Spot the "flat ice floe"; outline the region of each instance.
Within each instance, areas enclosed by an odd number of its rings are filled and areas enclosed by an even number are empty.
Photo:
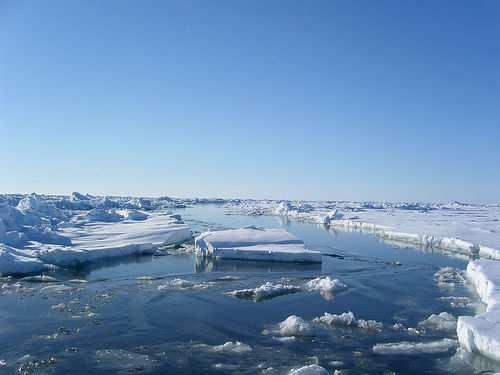
[[[445,338],[446,339],[424,342],[411,342],[407,341],[391,343],[386,343],[376,344],[373,348],[373,352],[384,355],[416,355],[426,353],[441,353],[449,351],[451,349],[456,348],[458,344],[456,340],[449,339]]]
[[[61,266],[72,266],[101,259],[134,254],[152,253],[157,246],[182,242],[191,238],[191,230],[186,224],[165,214],[156,213],[149,216],[146,220],[132,222],[115,222],[93,223],[80,227],[69,227],[63,229],[62,234],[71,238],[72,246],[51,245],[39,246],[43,249],[38,251],[37,257],[44,262]]]
[[[303,241],[287,231],[280,229],[265,229],[253,226],[249,226],[243,228],[231,230],[226,230],[202,233],[195,240],[195,247],[197,255],[225,259],[264,261],[296,262],[305,263],[317,263],[321,262],[321,253],[314,251],[307,250],[304,245]]]
[[[457,325],[457,332],[460,343],[467,351],[478,352],[488,357],[500,361],[500,265],[497,261],[485,260],[476,260],[469,263],[467,269],[467,277],[474,285],[481,299],[487,306],[487,312],[472,317],[464,316],[459,317]]]

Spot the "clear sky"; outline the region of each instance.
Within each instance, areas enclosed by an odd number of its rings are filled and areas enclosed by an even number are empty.
[[[46,1],[0,0],[0,192],[69,193],[73,190],[95,194],[203,196],[306,199],[397,200],[500,202],[500,1],[317,1],[233,1],[198,1],[52,0]]]

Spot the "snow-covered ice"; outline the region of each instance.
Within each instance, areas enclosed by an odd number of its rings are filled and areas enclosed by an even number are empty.
[[[268,282],[258,287],[251,289],[242,289],[233,291],[226,293],[229,295],[237,298],[248,299],[252,299],[256,301],[260,301],[284,295],[298,292],[303,289],[297,286],[279,283],[275,284]]]
[[[176,206],[175,201],[159,198],[154,200],[122,198],[95,197],[74,192],[71,197],[53,196],[45,196],[33,194],[23,196],[15,195],[0,196],[0,253],[0,274],[23,274],[38,273],[54,266],[65,267],[112,257],[153,252],[157,246],[178,243],[188,240],[192,237],[190,228],[183,223],[179,215],[170,215],[165,209]],[[155,210],[146,213],[139,210]]]
[[[280,229],[265,229],[253,226],[249,226],[238,229],[207,232],[200,234],[195,240],[195,246],[197,255],[225,259],[252,260],[311,263],[317,263],[321,262],[321,255],[319,252],[307,250],[304,245],[303,241],[287,231]]]
[[[477,291],[481,299],[487,306],[487,311],[474,317],[464,316],[459,317],[457,325],[457,332],[460,343],[467,351],[479,352],[486,356],[496,360],[500,360],[500,263],[496,261],[486,260],[476,260],[469,263],[467,267],[467,276]]]
[[[361,231],[372,233],[386,240],[418,246],[437,248],[468,255],[475,254],[500,260],[500,205],[475,205],[458,202],[446,203],[417,203],[318,201],[305,202],[244,200],[226,204],[227,210],[231,211],[250,212],[262,214],[284,216],[292,219],[322,224],[339,229]]]
[[[319,292],[324,295],[325,294],[331,295],[333,293],[348,288],[338,279],[334,279],[328,276],[315,278],[307,282],[303,285],[292,285],[284,283],[277,283],[275,284],[268,282],[256,288],[252,288],[236,290],[226,293],[226,294],[237,298],[250,299],[257,301],[261,301],[277,297],[283,295],[304,291],[305,292]]]
[[[451,349],[456,348],[458,344],[456,340],[445,338],[446,339],[424,342],[411,342],[407,341],[392,343],[384,343],[376,344],[373,348],[373,352],[384,355],[393,355],[397,354],[406,355],[428,353],[441,353],[449,351]]]

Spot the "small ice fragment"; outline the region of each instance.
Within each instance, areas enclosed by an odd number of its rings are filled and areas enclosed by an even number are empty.
[[[319,317],[313,319],[313,323],[325,325],[330,327],[334,327],[359,328],[367,330],[382,330],[383,324],[374,320],[357,319],[351,311],[337,315],[325,312],[323,316]]]
[[[232,353],[239,354],[248,352],[252,351],[252,347],[251,346],[241,342],[237,341],[235,342],[227,342],[221,345],[214,346],[213,345],[212,350],[216,352],[227,353]]]
[[[39,275],[35,276],[32,276],[24,277],[20,279],[21,281],[30,282],[36,282],[40,283],[47,282],[55,282],[59,281],[55,278],[50,276],[44,275]]]
[[[269,334],[269,333],[281,336],[308,336],[312,334],[312,328],[310,324],[300,317],[295,315],[291,315],[286,319],[278,324],[278,328],[273,331],[264,331],[264,334]]]
[[[335,292],[346,288],[346,285],[338,279],[333,279],[328,276],[324,277],[319,277],[311,280],[306,283],[304,287],[306,291],[315,291],[329,293]]]
[[[309,365],[301,367],[297,369],[292,369],[289,373],[289,375],[329,375],[329,372],[324,368],[318,365],[314,364],[313,365]]]

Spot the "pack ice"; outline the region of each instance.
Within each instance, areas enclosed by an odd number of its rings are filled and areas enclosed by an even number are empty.
[[[199,235],[195,240],[195,247],[197,255],[225,259],[230,259],[260,261],[273,261],[288,262],[311,263],[319,263],[322,261],[320,252],[312,251],[306,249],[302,240],[287,231],[280,229],[265,229],[253,226],[249,226],[238,229],[206,232]]]
[[[171,215],[167,213],[168,209],[176,207],[178,202],[169,198],[146,199],[142,198],[98,197],[74,193],[69,197],[65,196],[21,195],[0,195],[0,274],[19,274],[38,273],[53,266],[70,266],[111,257],[152,252],[157,246],[182,242],[191,238],[191,230],[181,219],[179,215]]]

